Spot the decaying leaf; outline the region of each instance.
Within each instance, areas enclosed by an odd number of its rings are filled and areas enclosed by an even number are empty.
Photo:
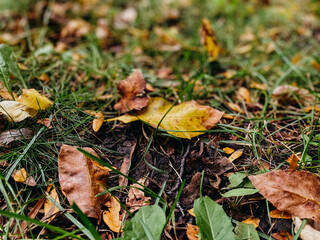
[[[82,19],[71,19],[73,20],[69,20],[68,22],[60,32],[61,38],[64,38],[72,36],[75,37],[81,37],[86,35],[90,33],[91,29],[91,25],[89,23]]]
[[[202,22],[201,30],[200,31],[201,43],[205,48],[207,51],[209,55],[209,61],[211,62],[215,61],[219,54],[221,50],[221,49],[216,40],[215,35],[211,26],[211,24],[209,20],[207,19],[203,19]]]
[[[277,170],[254,176],[249,176],[249,178],[254,185],[264,197],[274,205],[278,210],[287,212],[297,217],[311,219],[320,224],[320,178],[317,176],[309,172],[292,170]]]
[[[32,137],[34,134],[32,130],[28,128],[23,128],[21,129],[13,129],[0,132],[0,146],[5,146],[14,141],[32,138]]]
[[[1,89],[0,90],[0,97],[5,100],[13,100],[12,96],[11,95],[7,90]],[[13,95],[16,99],[16,94],[14,93],[13,94]]]
[[[100,110],[99,112],[95,113],[95,120],[94,118],[92,127],[94,131],[94,132],[98,132],[102,125],[104,121],[104,117],[102,112]]]
[[[115,104],[114,108],[122,112],[128,112],[134,110],[140,110],[144,108],[148,105],[149,100],[145,93],[146,87],[146,83],[143,76],[140,71],[136,71],[130,75],[127,79],[120,81],[117,87],[118,90],[121,96],[121,100],[116,104]]]
[[[51,122],[49,118],[45,118],[43,119],[38,119],[37,122],[38,123],[43,125],[49,128],[49,129],[52,128],[51,123],[53,120]]]
[[[315,98],[308,90],[294,86],[288,85],[282,85],[275,88],[272,94],[273,99],[281,103],[290,104],[297,104],[297,98],[302,104],[307,105],[313,105],[316,99]]]
[[[60,204],[60,200],[59,199],[58,194],[53,184],[48,184],[46,193],[47,192],[54,200],[54,202],[51,202],[50,199],[46,199],[46,200],[44,204],[44,210],[45,218],[48,218],[49,220],[50,221],[54,219],[56,215],[59,211],[55,204],[56,203]]]
[[[29,117],[33,117],[37,115],[37,110],[30,108],[23,104],[19,102],[15,101],[3,101],[1,102],[0,103],[0,112],[7,116],[9,120],[10,121],[19,122]]]
[[[293,238],[288,232],[284,231],[278,233],[274,233],[271,235],[274,239],[279,240],[292,240]]]
[[[106,186],[107,181],[109,176],[109,172],[101,167],[97,167],[98,164],[78,151],[76,147],[70,146],[63,144],[61,147],[58,159],[59,180],[62,190],[70,203],[75,202],[84,213],[89,217],[100,219],[101,213],[101,208],[109,198],[109,195],[105,194],[98,197],[94,197],[105,190],[101,185]],[[94,150],[90,148],[82,148],[86,151],[97,156]]]
[[[261,90],[267,90],[266,85],[264,83],[260,83],[253,81],[251,81],[250,84],[250,88],[253,88]]]
[[[25,105],[30,108],[37,110],[43,110],[48,108],[52,106],[52,101],[51,101],[47,98],[43,96],[34,89],[23,89],[23,93],[19,98],[17,101]]]
[[[119,202],[120,201],[114,198],[116,197],[111,197],[109,201],[106,204],[107,208],[108,206],[109,211],[103,211],[103,220],[113,232],[115,232],[119,233],[121,231],[122,233],[121,226],[122,224],[120,220],[120,214],[121,206]]]
[[[316,240],[320,239],[320,232],[318,227],[316,230],[315,226],[311,225],[313,224],[309,222],[307,222],[303,228],[300,234],[300,236],[301,240]],[[302,220],[300,218],[296,217],[293,220],[294,226],[295,224],[294,231],[296,234],[300,228],[301,224],[302,224]]]
[[[244,113],[244,112],[238,104],[229,102],[226,102],[227,107],[234,111],[238,113],[242,113],[240,114]]]
[[[33,177],[28,174],[24,168],[21,169],[13,172],[12,176],[16,182],[21,182],[29,186],[36,186],[36,183]]]
[[[198,240],[198,238],[199,228],[197,226],[187,223],[187,236],[189,240]]]
[[[224,149],[223,147],[223,151],[227,154],[232,154],[235,150],[229,147],[225,147]]]
[[[282,211],[278,211],[280,210],[277,209],[270,211],[269,214],[271,218],[282,219],[292,219],[291,213],[290,215],[289,213]]]
[[[298,166],[298,162],[300,159],[300,157],[301,153],[296,153],[298,154],[293,153],[287,160],[287,161],[289,164],[289,169],[292,170],[296,170]]]
[[[249,218],[244,220],[243,219],[242,223],[251,224],[253,224],[256,229],[259,225],[260,221],[260,219],[256,218]]]
[[[156,98],[151,98],[147,108],[144,112],[136,116],[133,116],[128,114],[115,118],[109,119],[108,121],[120,120],[125,123],[127,123],[141,119],[156,128],[161,120],[159,128],[167,131],[172,135],[183,138],[187,138],[189,139],[204,133],[203,131],[210,129],[217,124],[223,115],[223,113],[213,108],[206,106],[201,105],[194,101],[185,102],[181,104],[172,107],[172,104],[160,97],[154,97]],[[165,113],[167,115],[164,117]]]
[[[200,191],[201,174],[200,172],[196,172],[192,178],[190,183],[184,188],[182,192],[180,201],[183,206],[189,206],[199,197]]]
[[[126,206],[131,209],[128,210],[132,213],[139,209],[140,207],[150,205],[150,201],[151,199],[150,197],[146,197],[144,192],[138,189],[141,189],[141,186],[135,183],[130,185],[131,187],[129,191],[127,200],[126,201]],[[145,180],[146,179],[142,178],[137,181],[142,184],[144,184],[143,183]]]
[[[237,92],[237,97],[241,100],[245,101],[247,103],[252,103],[252,102],[249,90],[248,89],[244,87],[240,87],[238,91]]]
[[[232,153],[229,157],[229,161],[232,162],[242,156],[243,153],[243,149],[240,149]]]

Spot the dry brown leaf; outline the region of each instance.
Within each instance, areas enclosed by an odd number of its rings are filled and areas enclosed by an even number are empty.
[[[239,105],[234,103],[228,102],[226,102],[227,107],[236,112],[239,113],[243,114],[244,112]]]
[[[5,100],[13,100],[12,96],[11,95],[7,90],[1,89],[0,90],[0,97]],[[13,94],[15,98],[17,97],[15,93],[13,93]]]
[[[253,47],[252,44],[245,44],[247,45],[243,45],[237,46],[235,50],[237,54],[243,54],[247,53],[251,51]]]
[[[6,131],[0,132],[0,146],[5,146],[14,141],[26,139],[29,139],[33,137],[34,133],[31,129],[27,128],[22,128],[20,129],[11,129]]]
[[[140,190],[142,187],[139,185],[135,183],[130,185],[131,187],[128,193],[128,197],[126,201],[126,206],[131,209],[128,210],[132,213],[139,209],[140,207],[150,205],[150,201],[151,199],[150,197],[146,197],[144,192]],[[145,180],[146,179],[142,178],[137,181],[141,184],[143,184]]]
[[[101,185],[106,186],[107,181],[109,176],[109,172],[97,166],[98,164],[78,151],[76,147],[70,146],[63,144],[61,147],[58,159],[59,182],[62,190],[66,196],[71,205],[74,201],[84,213],[89,217],[101,219],[101,208],[109,198],[109,195],[105,194],[99,197],[94,197],[105,190]],[[86,151],[96,156],[98,156],[92,148],[82,148]]]
[[[20,70],[26,71],[29,70],[27,66],[21,63],[17,63]]]
[[[208,53],[209,57],[209,61],[212,62],[217,58],[221,50],[221,49],[216,40],[215,35],[211,26],[211,24],[209,20],[207,19],[202,19],[202,24],[200,32],[201,42],[202,45],[204,46]]]
[[[250,98],[250,93],[248,89],[244,87],[240,87],[236,94],[237,94],[237,97],[241,100],[245,101],[247,103],[252,103],[251,96]]]
[[[144,108],[148,105],[149,100],[145,93],[146,87],[146,83],[143,76],[140,71],[136,71],[130,75],[127,79],[120,81],[117,87],[119,92],[121,96],[121,100],[116,104],[115,104],[114,108],[122,112],[128,112],[134,110],[140,110]]]
[[[28,174],[24,168],[23,168],[19,170],[15,170],[12,174],[12,176],[16,182],[21,182],[29,186],[36,186],[36,183],[33,177]]]
[[[244,220],[243,219],[242,223],[249,224],[253,224],[256,229],[259,225],[260,221],[260,219],[256,218],[249,218]]]
[[[278,211],[280,210],[277,209],[270,211],[269,214],[271,218],[282,219],[292,219],[291,213],[290,215],[289,213],[282,211]]]
[[[274,233],[271,235],[274,239],[279,240],[292,240],[293,238],[288,232],[284,231],[278,233]]]
[[[298,166],[298,162],[300,159],[300,157],[301,153],[296,153],[298,154],[293,153],[287,160],[287,161],[289,164],[289,169],[292,170],[296,170]]]
[[[38,119],[37,122],[38,123],[43,125],[49,128],[50,130],[52,128],[50,119],[49,118],[46,118],[42,119]],[[52,121],[54,121],[53,119]]]
[[[190,183],[182,190],[180,201],[183,206],[188,206],[192,205],[195,200],[199,197],[200,191],[201,174],[200,172],[196,172],[192,177]]]
[[[300,236],[301,240],[316,240],[320,239],[320,232],[318,228],[319,227],[315,228],[314,224],[311,223],[307,221],[300,234]],[[302,221],[300,218],[296,217],[294,217],[293,222],[295,226],[294,228],[294,232],[297,233],[300,228]]]
[[[108,206],[109,211],[103,211],[103,220],[113,232],[118,232],[116,233],[122,232],[121,227],[122,224],[120,220],[120,214],[121,206],[119,202],[119,199],[114,198],[116,197],[111,197],[109,201],[106,204],[107,208]]]
[[[104,122],[104,117],[102,112],[100,111],[96,113],[95,114],[95,119],[93,121],[92,127],[94,132],[98,132]]]
[[[243,153],[243,149],[240,149],[232,153],[229,157],[229,161],[232,162],[242,156]]]
[[[253,88],[261,90],[266,90],[267,89],[265,84],[263,83],[258,83],[254,81],[253,81],[251,82],[250,83],[250,88]]]
[[[69,20],[68,22],[63,28],[60,33],[61,38],[65,38],[69,36],[80,37],[85,36],[89,34],[91,30],[91,26],[89,23],[82,19],[71,19],[73,20]]]
[[[51,199],[46,199],[46,200],[44,204],[44,210],[45,218],[50,220],[48,221],[50,221],[54,219],[56,215],[60,210],[56,207],[55,203],[61,204],[59,199],[58,194],[53,184],[48,184],[46,193],[47,192],[54,200],[54,203],[49,200]]]
[[[4,101],[0,102],[0,113],[1,113],[7,116],[9,121],[20,122],[24,120],[29,117],[33,117],[37,115],[38,111],[32,108],[30,108],[24,104],[16,101]]]
[[[189,240],[198,240],[198,234],[199,230],[198,226],[197,226],[187,223],[187,236]]]
[[[278,210],[287,212],[300,218],[305,218],[315,220],[319,225],[320,221],[320,178],[317,176],[309,172],[292,170],[276,170],[264,174],[253,176],[249,176],[249,178],[254,185],[264,197],[274,205]]]
[[[189,101],[172,107],[171,103],[160,97],[154,97],[156,98],[151,98],[147,108],[143,113],[136,116],[133,116],[128,114],[118,117],[107,120],[110,121],[119,120],[125,123],[134,122],[132,121],[141,120],[149,123],[152,127],[156,128],[160,122],[159,129],[163,129],[167,131],[172,135],[183,138],[187,138],[189,139],[204,133],[204,131],[210,129],[218,123],[224,113],[217,110],[208,106],[204,106],[199,104],[195,101]]]
[[[229,147],[225,147],[224,149],[223,147],[223,151],[227,154],[232,154],[235,150]]]
[[[301,103],[305,105],[313,105],[316,99],[315,98],[308,90],[300,88],[295,86],[287,85],[282,85],[275,88],[272,94],[272,98],[282,104],[288,105],[289,104],[297,104],[297,99],[295,98],[298,98]]]

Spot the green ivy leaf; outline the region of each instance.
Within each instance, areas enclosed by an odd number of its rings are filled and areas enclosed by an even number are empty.
[[[196,222],[199,229],[201,235],[203,239],[208,240],[223,240],[227,239],[230,240],[234,240],[235,238],[233,231],[233,227],[231,223],[231,218],[228,217],[221,206],[208,197],[208,196],[197,199],[194,204],[194,211],[196,218]]]

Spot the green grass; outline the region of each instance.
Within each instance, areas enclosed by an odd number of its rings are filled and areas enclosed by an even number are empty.
[[[71,44],[65,53],[58,53],[54,51],[55,41],[53,35],[57,27],[46,18],[28,22],[24,27],[25,35],[21,43],[13,46],[14,52],[18,62],[28,66],[28,71],[22,71],[22,76],[28,88],[35,88],[54,101],[53,108],[41,113],[36,119],[29,119],[21,123],[9,123],[7,129],[30,128],[36,133],[33,139],[19,141],[11,144],[9,148],[0,148],[0,161],[8,161],[9,167],[1,167],[2,176],[0,189],[5,201],[2,210],[4,216],[16,218],[22,220],[27,220],[24,216],[39,196],[43,195],[50,178],[56,187],[64,209],[71,208],[61,192],[58,181],[57,158],[61,144],[92,147],[102,156],[120,160],[123,154],[102,146],[103,139],[92,132],[91,127],[93,117],[84,110],[102,110],[106,118],[117,116],[112,106],[119,100],[116,86],[119,81],[126,78],[136,67],[142,71],[148,83],[152,84],[156,89],[150,96],[159,96],[180,102],[191,100],[196,100],[238,117],[232,120],[223,119],[219,125],[206,133],[216,133],[221,137],[220,146],[234,144],[245,148],[244,162],[236,163],[238,168],[245,167],[250,173],[259,170],[251,164],[257,160],[269,163],[272,169],[276,168],[294,152],[302,152],[303,169],[319,173],[319,141],[312,138],[319,133],[317,112],[306,113],[300,108],[295,109],[285,106],[276,104],[272,98],[272,92],[275,87],[284,84],[296,84],[315,93],[319,91],[319,72],[310,65],[311,61],[320,54],[320,47],[314,36],[298,34],[299,27],[304,24],[306,15],[316,16],[319,7],[317,2],[300,5],[297,0],[286,3],[274,3],[270,6],[259,6],[253,1],[207,1],[193,0],[191,6],[177,6],[180,12],[179,19],[172,22],[165,20],[165,11],[158,0],[130,3],[138,12],[137,20],[130,25],[129,31],[112,28],[113,16],[130,4],[125,1],[107,1],[110,6],[103,17],[109,22],[112,36],[108,47],[103,47],[92,33]],[[212,75],[206,52],[200,45],[199,31],[203,17],[209,18],[223,51],[218,60],[223,68],[236,71],[235,76],[227,80],[222,74]],[[247,112],[240,114],[229,109],[224,102],[237,102],[235,95],[240,85],[250,89],[254,101],[258,102],[260,110]],[[172,37],[183,46],[178,52],[160,51],[161,39],[153,30],[157,26],[163,28],[164,32],[177,28]],[[10,177],[13,171],[24,167],[28,173],[36,178],[37,185],[33,188],[17,183]],[[19,232],[19,220],[11,226],[12,220],[2,225],[3,239],[9,239],[10,235]],[[0,12],[0,29],[0,33],[14,31],[8,26],[15,21],[13,14],[8,17]],[[82,14],[78,12],[70,14],[69,18],[84,16],[87,21],[95,26],[97,18],[94,10]],[[105,84],[105,90],[111,97],[105,101],[95,100],[95,89]],[[173,81],[157,77],[157,73],[163,66],[172,68]],[[53,118],[52,128],[47,128],[35,122],[40,118]],[[11,85],[13,92],[21,93],[24,84],[16,78]],[[265,91],[248,88],[252,82],[264,83],[267,87]],[[14,6],[5,0],[0,9],[26,9],[25,6]],[[252,32],[256,38],[252,41],[243,41],[241,37],[247,31]],[[237,53],[239,46],[249,45],[253,48],[245,54]],[[294,66],[291,62],[291,58],[298,53],[301,53],[301,61]],[[281,136],[291,131],[297,135],[294,139],[286,140]],[[171,136],[160,131],[154,136],[149,134],[150,144],[160,135]],[[32,227],[26,231],[36,239],[45,236],[38,236],[39,230],[31,231]],[[43,82],[37,78],[45,72],[51,79],[47,82]],[[270,53],[265,53],[269,43],[275,44],[275,50]],[[79,61],[71,59],[74,52],[83,56]],[[115,127],[114,123],[110,123],[106,131],[112,133]],[[70,214],[65,217],[73,222],[77,220]],[[199,138],[208,143],[207,134]],[[230,140],[230,136],[237,136],[238,140]],[[114,46],[122,46],[118,53]],[[204,87],[196,90],[197,83]],[[64,232],[60,232],[55,237],[63,236]],[[144,40],[144,33],[149,35]],[[142,54],[134,53],[142,50]],[[39,222],[32,223],[40,226]],[[277,33],[273,36],[272,31]]]

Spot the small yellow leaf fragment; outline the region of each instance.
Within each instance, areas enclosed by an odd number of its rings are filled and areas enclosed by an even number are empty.
[[[100,111],[95,114],[95,119],[93,121],[93,125],[92,125],[94,132],[98,132],[102,125],[104,121],[104,117],[102,112]]]
[[[313,60],[311,63],[313,67],[319,71],[320,71],[320,63],[316,62],[318,61]]]
[[[30,108],[32,108],[38,110],[43,109],[41,110],[48,108],[52,105],[52,101],[51,101],[47,98],[43,96],[34,89],[23,89],[23,94],[19,97],[18,102],[22,103],[23,104]]]
[[[234,152],[235,150],[229,147],[225,147],[224,149],[223,147],[223,151],[227,154],[230,154]]]
[[[45,73],[41,74],[38,78],[40,80],[45,82],[49,80],[49,76]]]
[[[15,172],[15,175],[14,173],[13,177],[16,182],[24,182],[27,178],[27,173],[25,169],[23,168]]]
[[[197,226],[187,223],[187,234],[188,240],[198,240],[199,229],[198,226]]]
[[[251,96],[250,98],[250,93],[248,89],[244,87],[240,87],[237,93],[237,95],[240,100],[244,100],[247,103],[252,103]]]
[[[231,79],[237,72],[233,70],[227,70],[227,71],[223,73],[224,77],[228,79]]]
[[[29,70],[27,66],[21,63],[17,63],[20,70],[24,70],[25,71]]]
[[[119,213],[121,209],[121,207],[119,201],[113,197],[111,197],[110,201],[107,202],[106,205],[109,209],[109,211],[104,211],[103,214],[103,219],[104,221],[113,232],[118,232],[116,233],[122,232],[121,227],[120,215]]]
[[[234,103],[228,102],[226,102],[227,107],[234,111],[238,113],[242,113],[240,114],[244,113],[244,112],[239,105]]]
[[[256,218],[249,218],[244,220],[243,219],[242,223],[249,224],[253,224],[256,229],[259,225],[260,221],[260,219]]]
[[[54,200],[54,202],[51,202],[50,199],[46,199],[45,203],[44,204],[44,213],[45,215],[50,221],[53,220],[56,215],[59,211],[59,210],[54,203],[56,203],[60,204],[59,198],[56,190],[53,184],[48,184],[46,193],[47,192]]]
[[[266,90],[266,85],[262,83],[258,83],[254,81],[252,81],[249,86],[251,87],[249,88],[253,88],[261,90]]]
[[[210,21],[207,19],[203,19],[202,22],[202,24],[200,32],[201,42],[207,51],[209,56],[209,61],[212,62],[217,58],[221,50],[221,49],[216,40]]]
[[[189,209],[188,212],[191,216],[195,217],[194,211],[193,207],[192,209]]]
[[[239,149],[241,150],[238,150],[232,153],[233,154],[229,157],[229,161],[232,162],[240,157],[241,157],[241,156],[243,153],[243,149]]]
[[[271,218],[282,219],[292,219],[292,218],[291,214],[290,214],[286,212],[281,211],[277,209],[270,211],[269,214]]]
[[[293,153],[287,160],[287,161],[289,164],[289,169],[294,170],[296,170],[298,165],[298,160],[299,162],[301,153],[296,153],[298,154]]]

